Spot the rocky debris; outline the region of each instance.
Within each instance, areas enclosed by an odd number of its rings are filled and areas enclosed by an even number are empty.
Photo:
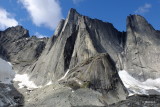
[[[103,100],[102,94],[98,92],[91,89],[86,88],[75,90],[74,91],[70,88],[57,83],[52,85],[40,88],[31,92],[28,92],[28,95],[25,95],[25,102],[24,107],[32,107],[36,106],[41,107],[53,107],[51,106],[58,107],[76,107],[80,106],[82,107],[89,106],[93,107],[92,106],[100,107],[105,106],[101,100],[102,98]]]
[[[24,102],[23,103],[24,99],[23,97],[22,94],[19,93],[15,87],[14,89],[14,86],[10,84],[6,84],[0,83],[0,107],[21,107],[22,106]]]
[[[149,95],[151,96],[143,95],[136,95],[128,97],[125,101],[118,102],[120,103],[110,105],[110,107],[159,107],[160,105],[160,96],[156,95]]]

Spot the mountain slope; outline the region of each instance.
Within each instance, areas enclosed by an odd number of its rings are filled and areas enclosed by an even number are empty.
[[[43,105],[51,106],[53,105],[57,107],[63,107],[63,106],[67,107],[71,107],[76,106],[74,107],[82,106],[80,107],[89,106],[100,106],[100,107],[109,105],[126,99],[126,97],[128,94],[119,77],[114,63],[108,54],[100,54],[98,55],[90,58],[82,62],[68,72],[65,77],[60,79],[57,84],[55,81],[53,85],[46,86],[36,90],[36,91],[31,92],[29,98],[30,98],[28,102],[26,102],[27,107],[30,107],[34,105],[38,105],[39,107],[43,107]]]
[[[4,59],[9,61],[12,62],[13,65],[16,72],[24,72],[28,66],[30,65],[37,60],[44,48],[46,44],[47,40],[48,39],[44,38],[41,39],[34,36],[30,37],[29,34],[28,30],[25,29],[21,26],[15,26],[17,27],[12,27],[0,32],[0,56]],[[22,71],[23,69],[24,71]]]
[[[46,48],[43,52],[41,56],[38,60],[28,71],[29,73],[30,71],[31,79],[36,82],[35,83],[39,85],[43,85],[49,82],[50,81],[56,81],[65,74],[66,71],[74,67],[79,63],[99,53],[103,53],[106,52],[110,54],[110,56],[115,60],[113,61],[118,61],[118,53],[121,53],[123,50],[123,39],[125,35],[114,28],[112,24],[103,22],[99,20],[95,19],[91,19],[85,16],[83,16],[76,12],[76,10],[72,9],[71,9],[66,20],[61,22],[54,36],[55,37],[50,38],[49,43],[47,43]]]

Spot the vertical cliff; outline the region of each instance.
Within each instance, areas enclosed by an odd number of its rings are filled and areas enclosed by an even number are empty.
[[[27,72],[30,72],[31,78],[39,85],[47,83],[49,81],[56,81],[65,74],[66,71],[74,67],[81,62],[99,53],[103,53],[107,52],[113,58],[115,62],[118,62],[118,56],[123,50],[123,46],[124,46],[123,42],[125,37],[125,35],[114,28],[112,24],[95,19],[88,18],[87,16],[83,16],[79,14],[76,10],[72,9],[69,12],[67,17],[65,21],[61,21],[58,27],[54,36],[50,38],[50,39],[47,44],[46,47],[41,56],[38,60]]]
[[[131,74],[136,78],[143,81],[148,79],[149,78],[155,79],[160,77],[160,73],[159,71],[160,67],[159,65],[160,61],[159,59],[160,49],[159,44],[160,46],[160,35],[159,31],[156,31],[142,16],[136,15],[132,15],[127,17],[127,37],[125,49],[125,56],[126,58],[124,64],[125,62],[125,70],[129,72]]]

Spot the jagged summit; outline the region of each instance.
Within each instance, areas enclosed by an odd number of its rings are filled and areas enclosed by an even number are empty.
[[[136,77],[142,81],[144,81],[148,79],[149,78],[158,78],[160,75],[159,68],[160,70],[159,65],[160,61],[155,59],[159,59],[158,54],[160,53],[159,49],[160,39],[160,33],[155,30],[147,21],[145,18],[139,15],[132,15],[127,17],[127,37],[125,49],[126,49],[125,53],[126,53],[126,70]],[[134,73],[133,71],[134,69]]]
[[[79,19],[77,18],[82,16],[74,9],[72,7],[68,13],[66,20],[69,22],[76,22],[76,21]]]
[[[8,38],[12,39],[13,40],[21,39],[24,38],[28,38],[29,36],[29,31],[23,28],[23,26],[18,25],[18,26],[7,28],[4,32],[4,33],[7,37]]]
[[[110,25],[114,27],[112,23],[106,22],[103,21],[96,18],[91,18],[85,15],[83,15],[77,12],[77,10],[73,8],[71,8],[68,13],[67,17],[66,18],[66,22],[72,22],[76,24],[80,24],[82,22],[81,18],[82,19],[85,21],[91,21],[91,23],[101,23]]]
[[[31,75],[31,79],[37,83],[39,85],[43,85],[49,82],[50,81],[56,81],[64,75],[67,70],[72,68],[74,67],[81,62],[99,53],[103,53],[108,52],[114,60],[118,60],[117,54],[114,53],[121,53],[123,50],[123,41],[124,43],[123,37],[125,36],[124,33],[119,32],[116,28],[114,28],[112,24],[103,22],[98,20],[89,18],[85,16],[83,16],[77,13],[75,9],[71,9],[66,19],[67,20],[62,20],[56,30],[55,34],[56,36],[51,37],[49,41],[46,46],[46,47],[41,56],[30,68],[28,71]],[[49,77],[46,80],[45,77]],[[48,59],[47,63],[46,59]],[[35,72],[39,72],[38,74]],[[43,63],[43,66],[39,66],[42,65]],[[48,66],[51,65],[53,66]]]
[[[127,23],[126,21],[127,25],[127,29],[129,27],[135,27],[133,29],[137,30],[138,31],[148,31],[149,29],[149,31],[153,30],[151,31],[155,30],[152,26],[152,25],[147,22],[147,21],[143,16],[139,15],[131,15],[127,17]]]
[[[76,15],[74,14],[80,15],[77,11],[76,9],[72,8],[71,8],[68,13],[68,16],[71,16]]]

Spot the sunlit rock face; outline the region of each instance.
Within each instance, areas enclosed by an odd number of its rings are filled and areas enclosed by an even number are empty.
[[[68,69],[70,69],[74,67],[81,62],[87,59],[100,53],[104,53],[106,52],[116,61],[117,67],[118,65],[118,54],[120,54],[123,50],[123,38],[125,38],[125,35],[114,28],[114,26],[110,23],[104,22],[97,19],[92,19],[86,16],[83,16],[79,14],[76,10],[72,9],[71,9],[66,19],[61,21],[56,31],[54,36],[50,38],[47,44],[45,49],[38,60],[32,65],[28,71],[31,75],[31,79],[37,83],[37,85],[42,85],[47,83],[52,80],[52,81],[56,81],[62,77]]]
[[[159,72],[160,66],[160,43],[160,32],[154,29],[142,16],[136,15],[132,15],[127,17],[127,37],[124,54],[125,58],[124,65],[124,69],[136,78],[141,81],[145,81],[150,78],[153,79],[159,78],[160,76],[160,70]]]

